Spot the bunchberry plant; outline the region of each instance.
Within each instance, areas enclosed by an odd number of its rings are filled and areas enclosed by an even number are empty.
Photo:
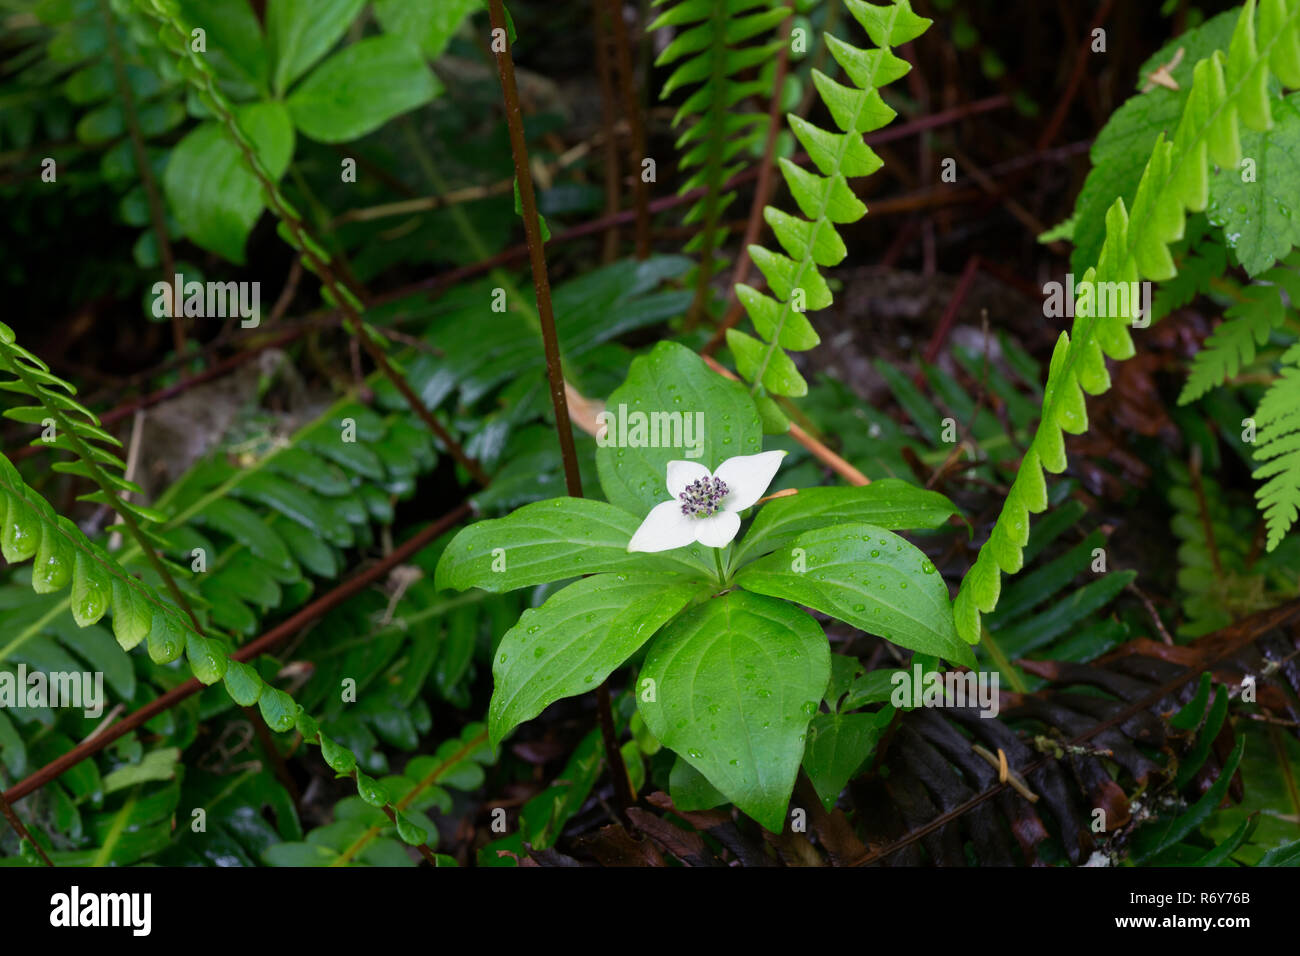
[[[952,0],[597,0],[590,7],[502,0],[7,0],[0,11],[0,188],[18,238],[15,256],[69,230],[60,217],[102,200],[115,225],[87,263],[4,257],[4,280],[74,314],[50,330],[0,323],[0,388],[18,399],[3,414],[27,446],[0,455],[0,864],[349,866],[623,860],[631,846],[691,864],[824,857],[836,863],[1295,862],[1293,787],[1225,808],[1239,775],[1272,783],[1293,732],[1300,509],[1300,0],[1259,0],[1194,24],[1157,52],[1104,127],[1073,215],[1041,238],[1073,243],[1072,272],[1027,331],[994,307],[985,328],[953,327],[981,265],[1018,286],[981,246],[926,337],[864,319],[861,244],[881,239],[881,287],[918,237],[933,292],[936,255],[987,234],[984,212],[1004,200],[1023,224],[1032,213],[985,171],[936,152],[978,152],[974,117],[1037,99],[1013,86],[981,7]],[[591,43],[599,127],[539,36]],[[1050,163],[1080,77],[1096,77],[1106,30],[1083,55],[1032,163]],[[1165,509],[1170,547],[1131,516]],[[55,282],[24,283],[24,262],[59,271]],[[1088,395],[1117,427],[1089,430]],[[49,689],[96,688],[69,707]],[[735,200],[753,191],[742,242]],[[983,76],[1002,96],[965,100]],[[949,229],[974,192],[982,212]],[[1143,406],[1139,441],[1118,438]],[[885,171],[910,191],[884,198]]]
[[[928,558],[896,530],[939,527],[957,511],[942,495],[889,479],[861,487],[807,489],[758,505],[784,457],[782,451],[761,451],[762,431],[756,407],[744,387],[717,377],[697,355],[679,345],[663,343],[633,364],[627,381],[609,399],[648,415],[701,408],[707,417],[701,460],[677,460],[671,447],[600,447],[597,460],[607,502],[561,498],[529,504],[505,518],[481,522],[457,534],[442,555],[436,576],[439,587],[501,591],[569,580],[537,609],[526,611],[496,647],[489,733],[494,744],[560,698],[585,693],[632,661],[637,709],[652,734],[705,777],[718,791],[769,829],[779,830],[803,755],[807,732],[830,679],[830,647],[810,608],[913,650],[955,663],[975,664],[969,648],[956,634],[946,587]],[[743,515],[753,520],[737,542]]]

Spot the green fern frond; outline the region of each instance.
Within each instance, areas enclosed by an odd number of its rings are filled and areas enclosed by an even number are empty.
[[[688,123],[676,142],[676,149],[685,151],[678,163],[686,177],[679,192],[705,189],[683,219],[685,225],[700,223],[700,229],[685,248],[700,255],[693,312],[703,309],[710,281],[717,268],[716,253],[726,239],[727,228],[720,224],[722,215],[735,198],[735,192],[723,189],[727,181],[745,167],[743,152],[766,135],[768,115],[735,109],[740,102],[768,91],[763,76],[742,81],[743,72],[773,62],[780,41],[755,42],[787,18],[789,7],[771,0],[679,0],[650,24],[650,30],[674,27],[680,31],[656,59],[656,66],[677,64],[660,91],[661,100],[684,88],[696,87],[678,109],[673,120],[674,128]],[[656,0],[657,7],[672,0]]]
[[[202,634],[185,609],[186,599],[169,602],[133,574],[28,486],[8,458],[0,455],[0,554],[12,564],[34,559],[32,586],[37,593],[51,593],[71,587],[71,611],[78,627],[90,627],[111,611],[114,636],[125,651],[145,641],[151,660],[162,665],[186,657],[193,676],[206,686],[222,681],[229,696],[241,706],[257,705],[268,726],[281,733],[296,728],[307,740],[319,743],[327,763],[339,773],[356,773],[358,791],[367,802],[382,808],[389,800],[382,789],[356,770],[356,755],[322,734],[315,720],[286,693],[266,683],[254,667],[230,657],[223,641]],[[81,499],[115,507],[158,576],[175,588],[171,573],[154,551],[153,544],[168,545],[157,533],[144,534],[137,519],[164,522],[166,514],[121,501],[116,492],[141,490],[116,473],[125,466],[101,445],[119,443],[100,427],[95,414],[72,398],[73,387],[51,373],[45,363],[17,343],[11,329],[0,323],[0,368],[15,376],[2,387],[35,400],[40,404],[7,411],[8,417],[36,424],[55,424],[64,448],[76,454],[79,460],[59,470],[95,480],[102,490]]]
[[[1180,405],[1188,404],[1237,375],[1242,367],[1255,361],[1256,348],[1266,343],[1272,331],[1282,325],[1286,317],[1286,309],[1278,285],[1250,286],[1242,300],[1224,312],[1225,321],[1206,339],[1203,347],[1194,357],[1188,379],[1178,399]],[[1286,270],[1272,270],[1269,275]]]
[[[36,492],[27,486],[6,456],[0,457],[0,554],[12,564],[34,558],[33,589],[44,594],[72,586],[74,619],[80,627],[91,626],[111,610],[114,635],[125,650],[147,640],[149,656],[157,663],[168,663],[186,655],[193,676],[207,686],[221,681],[232,700],[245,708],[256,704],[268,727],[280,733],[295,728],[307,741],[319,744],[327,764],[341,774],[356,774],[358,791],[367,802],[382,808],[389,800],[383,788],[356,771],[356,755],[320,732],[318,723],[285,692],[267,684],[255,668],[230,657],[222,641],[206,637],[194,627],[186,614],[126,571],[111,555],[88,539],[75,524],[59,514]]]
[[[1256,42],[1255,0],[1247,0],[1241,11],[1226,58],[1220,50],[1195,65],[1192,87],[1172,140],[1161,133],[1144,170],[1131,210],[1117,198],[1106,215],[1106,236],[1097,264],[1083,275],[1081,283],[1164,281],[1177,274],[1168,246],[1183,237],[1187,214],[1207,208],[1211,160],[1222,168],[1235,169],[1241,162],[1240,125],[1263,131],[1272,125],[1268,91],[1270,71],[1286,86],[1300,85],[1300,3],[1295,0],[1263,0],[1261,19],[1263,40]],[[1047,509],[1045,472],[1061,473],[1066,467],[1064,433],[1082,433],[1087,427],[1085,394],[1102,394],[1111,385],[1104,358],[1125,359],[1135,354],[1127,324],[1137,315],[1103,316],[1077,314],[1071,333],[1062,332],[1051,359],[1040,424],[990,536],[963,581],[954,608],[959,633],[971,644],[980,641],[980,615],[997,607],[1002,573],[1013,574],[1021,569],[1031,514]]]
[[[72,462],[55,462],[53,470],[82,477],[101,485],[100,490],[78,498],[126,511],[141,522],[156,522],[163,517],[158,511],[119,498],[110,492],[143,495],[142,488],[124,477],[125,462],[104,446],[121,447],[121,442],[102,428],[99,419],[75,398],[76,390],[72,385],[52,373],[44,362],[18,344],[12,329],[0,322],[0,370],[14,377],[0,383],[0,389],[25,396],[38,404],[7,409],[3,415],[13,420],[42,427],[42,434],[32,441],[33,445],[67,451],[79,460]]]
[[[437,845],[438,831],[426,814],[433,809],[449,814],[452,806],[448,789],[471,791],[481,786],[485,778],[483,767],[494,765],[496,758],[489,744],[486,726],[480,723],[469,723],[458,736],[444,741],[433,754],[413,757],[401,773],[383,777],[380,783],[393,798],[393,819],[362,797],[345,797],[335,808],[335,823],[314,829],[306,841],[280,843],[268,848],[263,857],[273,866],[413,865],[399,843]],[[438,865],[457,865],[452,858],[439,855]]]
[[[827,34],[828,48],[854,85],[845,85],[814,69],[812,75],[818,91],[840,132],[824,130],[790,113],[789,125],[819,172],[811,172],[783,158],[780,162],[783,175],[804,219],[767,206],[765,216],[785,254],[754,245],[747,250],[766,279],[773,296],[741,283],[735,291],[762,340],[730,328],[726,337],[740,374],[751,383],[755,395],[803,396],[808,386],[785,350],[809,350],[821,341],[804,312],[822,310],[832,304],[831,290],[818,270],[839,264],[847,250],[834,225],[856,222],[868,211],[846,183],[848,178],[870,175],[883,163],[864,141],[863,135],[887,125],[897,114],[880,98],[880,88],[906,75],[911,66],[889,50],[921,35],[933,21],[914,14],[907,0],[881,7],[858,0],[846,0],[848,8],[878,48],[865,51]]]
[[[1251,526],[1252,509],[1233,500],[1214,477],[1202,473],[1195,484],[1189,468],[1173,460],[1167,466],[1166,495],[1173,512],[1169,528],[1178,542],[1176,582],[1183,615],[1177,633],[1184,637],[1196,637],[1223,628],[1238,618],[1273,604],[1267,589],[1265,568],[1249,566],[1250,535],[1242,530]]]
[[[1300,367],[1292,366],[1286,368],[1265,394],[1256,412],[1257,442],[1253,457],[1263,464],[1252,474],[1255,479],[1269,479],[1255,492],[1258,503],[1265,516],[1268,532],[1268,550],[1274,549],[1294,523],[1300,508]]]

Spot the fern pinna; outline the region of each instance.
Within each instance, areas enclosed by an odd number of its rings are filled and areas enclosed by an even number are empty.
[[[1300,350],[1295,343],[1294,306],[1300,302],[1300,274],[1295,270],[1300,257],[1293,253],[1281,264],[1260,274],[1257,282],[1237,292],[1237,301],[1224,311],[1224,319],[1196,354],[1186,383],[1179,397],[1179,405],[1189,404],[1238,376],[1243,369],[1257,363],[1257,352],[1267,347],[1270,354],[1266,364],[1270,369],[1276,360],[1283,367],[1259,402],[1253,418],[1242,421],[1248,441],[1253,436],[1253,456],[1258,465],[1252,476],[1258,480],[1267,479],[1256,491],[1257,502],[1266,522],[1268,551],[1274,551],[1295,522],[1300,504],[1300,397]]]
[[[1217,51],[1196,63],[1190,90],[1172,139],[1160,133],[1142,174],[1131,208],[1117,197],[1106,213],[1105,236],[1097,262],[1082,275],[1080,290],[1102,288],[1102,284],[1168,280],[1177,274],[1168,246],[1183,237],[1187,214],[1207,209],[1212,162],[1224,170],[1237,170],[1242,162],[1241,127],[1266,131],[1272,124],[1269,96],[1270,76],[1291,88],[1300,86],[1300,1],[1264,0],[1260,13],[1261,29],[1257,40],[1255,0],[1247,0],[1239,14],[1227,54]],[[980,615],[992,611],[998,604],[1001,574],[1020,571],[1031,515],[1047,508],[1045,472],[1060,473],[1067,467],[1064,434],[1087,430],[1085,393],[1099,395],[1111,386],[1104,359],[1125,359],[1135,354],[1128,324],[1138,317],[1136,302],[1130,301],[1114,315],[1095,315],[1099,309],[1078,308],[1071,332],[1061,332],[1051,358],[1040,423],[995,525],[963,582],[954,606],[959,634],[971,644],[981,640]]]
[[[905,76],[911,67],[890,49],[919,37],[933,22],[914,13],[908,0],[881,7],[858,0],[846,0],[847,6],[878,48],[865,51],[827,34],[828,48],[854,85],[843,85],[815,68],[811,73],[819,94],[841,132],[827,131],[791,113],[788,124],[819,172],[810,171],[782,157],[781,171],[804,219],[769,206],[763,212],[785,254],[752,244],[748,251],[773,292],[772,296],[740,283],[735,291],[762,340],[730,328],[726,338],[741,376],[752,383],[755,396],[803,396],[808,387],[785,350],[801,351],[813,348],[821,340],[803,313],[827,308],[832,302],[831,290],[818,270],[840,263],[848,251],[834,226],[859,221],[868,210],[847,184],[847,178],[870,175],[883,165],[862,136],[889,123],[897,113],[882,100],[878,89]],[[768,421],[784,422],[769,400],[759,403]]]
[[[656,59],[656,66],[678,63],[660,90],[663,99],[680,89],[699,85],[676,111],[673,127],[695,118],[675,142],[677,150],[687,150],[678,162],[683,173],[691,171],[679,190],[683,194],[702,187],[704,192],[684,218],[686,224],[700,223],[700,230],[685,248],[700,255],[692,313],[698,315],[708,304],[709,283],[717,267],[716,256],[728,233],[720,218],[735,198],[735,191],[725,189],[726,182],[745,167],[744,151],[766,133],[767,114],[736,109],[742,101],[765,92],[770,84],[762,77],[742,80],[741,73],[772,61],[780,41],[749,43],[782,22],[789,12],[785,4],[768,0],[679,0],[650,24],[650,30],[680,27],[681,31]],[[670,0],[656,0],[658,6]]]

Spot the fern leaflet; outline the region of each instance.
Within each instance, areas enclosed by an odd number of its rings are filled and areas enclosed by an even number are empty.
[[[1300,366],[1286,367],[1265,394],[1256,412],[1257,442],[1253,457],[1263,464],[1252,474],[1255,479],[1269,479],[1256,493],[1256,497],[1265,517],[1268,533],[1268,549],[1274,549],[1295,521],[1300,507]]]
[[[1225,320],[1204,343],[1204,347],[1194,357],[1188,379],[1178,399],[1179,404],[1188,404],[1237,375],[1242,367],[1255,361],[1256,347],[1266,343],[1272,330],[1281,326],[1286,316],[1286,310],[1278,286],[1252,286],[1246,297],[1225,312]]]
[[[899,0],[886,7],[855,0],[846,0],[848,7],[878,48],[864,51],[827,34],[828,48],[855,86],[846,86],[815,69],[812,74],[815,86],[841,132],[826,131],[790,113],[788,123],[819,172],[813,173],[783,158],[780,168],[804,219],[767,206],[765,216],[785,254],[752,244],[748,250],[776,298],[740,283],[735,291],[762,340],[730,328],[726,339],[741,375],[752,383],[752,393],[798,397],[807,394],[807,385],[785,350],[806,351],[821,341],[803,313],[827,308],[832,302],[831,290],[817,269],[837,265],[847,252],[834,225],[859,221],[868,211],[846,183],[847,178],[871,175],[883,163],[864,141],[863,134],[884,127],[897,114],[881,98],[878,89],[906,75],[911,66],[889,50],[921,35],[933,21],[914,14],[908,0]],[[764,402],[768,416],[776,409]]]

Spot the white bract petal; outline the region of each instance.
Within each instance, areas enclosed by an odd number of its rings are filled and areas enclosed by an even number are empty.
[[[700,543],[712,548],[723,548],[735,538],[740,526],[740,517],[736,512],[720,511],[709,517],[686,519],[696,526],[695,537]]]
[[[643,521],[628,544],[628,552],[659,552],[690,545],[696,541],[696,526],[699,520],[682,514],[680,502],[674,499],[655,506]]]
[[[702,478],[707,478],[711,476],[709,469],[699,462],[683,460],[668,461],[666,483],[668,492],[672,498],[677,499],[690,483]]]
[[[786,452],[779,450],[744,456],[738,456],[726,460],[717,469],[715,476],[723,481],[730,491],[722,501],[722,507],[727,511],[738,512],[750,507],[763,496],[774,477]]]

